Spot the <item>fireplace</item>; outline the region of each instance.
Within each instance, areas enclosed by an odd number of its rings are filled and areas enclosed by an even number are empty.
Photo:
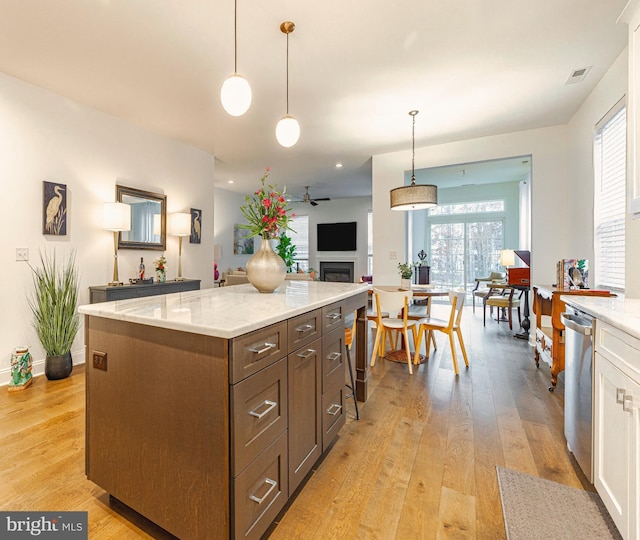
[[[354,262],[332,261],[320,261],[320,280],[330,282],[343,282],[354,283]]]

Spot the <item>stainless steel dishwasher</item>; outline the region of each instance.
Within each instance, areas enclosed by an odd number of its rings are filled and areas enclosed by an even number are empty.
[[[572,307],[567,304],[567,311],[561,315],[562,322],[565,326],[565,391],[564,414],[564,430],[568,449],[573,453],[575,458],[588,480],[593,483],[592,447],[593,435],[592,419],[593,359],[592,337],[594,320],[591,316]]]

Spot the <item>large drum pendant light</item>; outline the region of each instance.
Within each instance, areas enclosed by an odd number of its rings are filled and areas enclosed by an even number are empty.
[[[433,185],[419,185],[415,184],[415,117],[419,111],[413,110],[408,113],[412,116],[413,123],[412,126],[412,169],[411,184],[408,186],[404,186],[390,190],[390,199],[391,209],[405,211],[431,208],[437,205],[437,186]]]
[[[234,73],[225,80],[222,87],[220,97],[222,106],[229,115],[236,116],[241,116],[249,109],[252,99],[252,92],[248,81],[243,77],[237,73],[237,0],[234,3]]]
[[[289,34],[294,31],[295,27],[294,23],[290,21],[285,21],[280,26],[281,32],[285,33],[287,37],[286,70],[286,115],[280,119],[276,127],[276,137],[280,145],[284,147],[290,147],[296,144],[300,135],[300,127],[298,122],[293,116],[289,115]]]

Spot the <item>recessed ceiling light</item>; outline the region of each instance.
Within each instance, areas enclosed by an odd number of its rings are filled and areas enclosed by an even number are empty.
[[[336,163],[336,168],[342,168],[343,164],[342,166],[342,163]]]
[[[229,184],[233,184],[234,182],[234,180],[228,180],[227,183]]]

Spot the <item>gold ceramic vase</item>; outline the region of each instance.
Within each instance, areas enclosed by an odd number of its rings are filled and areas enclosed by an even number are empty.
[[[262,238],[261,246],[257,252],[248,259],[246,266],[247,278],[252,285],[261,293],[271,293],[285,281],[286,273],[286,266],[284,261],[273,249],[269,239]]]

